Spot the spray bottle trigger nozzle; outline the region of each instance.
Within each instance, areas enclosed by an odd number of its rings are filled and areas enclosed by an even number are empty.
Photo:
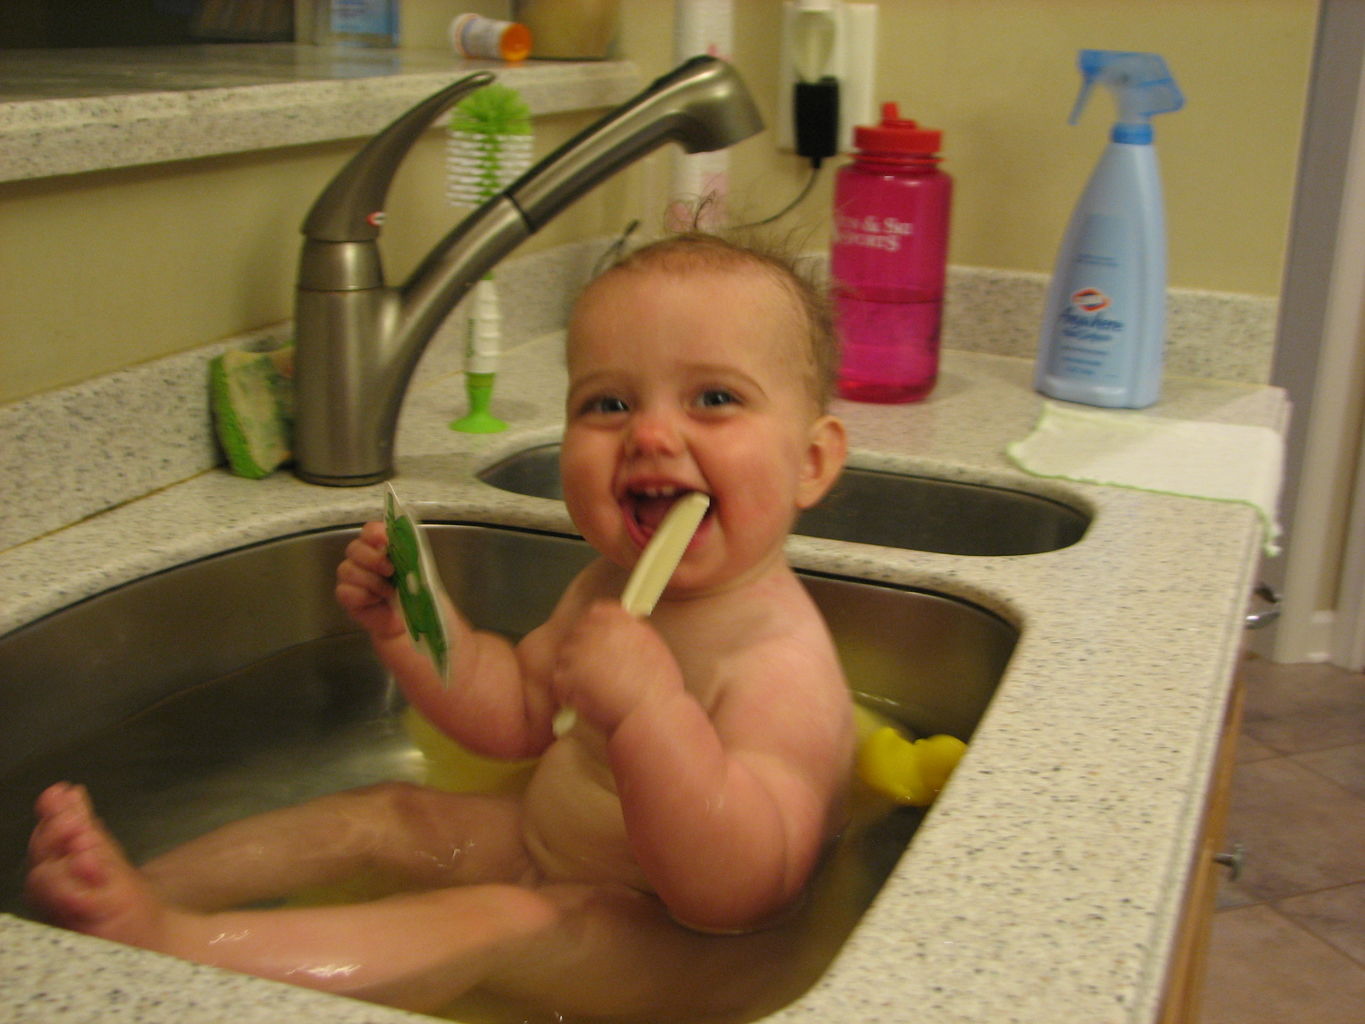
[[[1078,65],[1082,78],[1081,89],[1069,119],[1070,124],[1076,124],[1096,83],[1103,85],[1114,94],[1118,110],[1116,129],[1122,127],[1129,133],[1146,134],[1151,116],[1180,110],[1184,103],[1183,96],[1160,54],[1082,49],[1079,54]]]
[[[1093,89],[1094,79],[1086,76],[1083,81],[1080,91],[1068,119],[1068,124],[1073,125],[1077,124]]]

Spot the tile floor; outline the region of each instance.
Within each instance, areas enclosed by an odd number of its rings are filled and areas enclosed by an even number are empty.
[[[1253,656],[1246,665],[1246,707],[1233,783],[1227,846],[1236,841],[1246,848],[1241,880],[1222,883],[1215,911],[1201,1024],[1363,1024],[1365,1020],[1365,676],[1324,665],[1278,665]]]

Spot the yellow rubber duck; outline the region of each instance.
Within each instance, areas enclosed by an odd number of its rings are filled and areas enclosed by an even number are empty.
[[[884,726],[871,733],[860,745],[857,761],[858,776],[873,790],[901,804],[922,807],[932,804],[966,750],[966,745],[956,737],[940,734],[912,741],[890,726]]]

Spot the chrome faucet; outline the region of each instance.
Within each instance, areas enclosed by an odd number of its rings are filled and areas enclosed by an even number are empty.
[[[494,78],[488,71],[472,74],[421,102],[369,141],[322,192],[304,222],[295,311],[296,354],[294,448],[296,474],[309,482],[334,486],[364,485],[391,477],[398,414],[415,365],[438,326],[468,290],[503,257],[573,201],[612,174],[672,139],[690,153],[725,148],[761,130],[764,124],[738,74],[724,61],[700,56],[685,63],[556,150],[502,192],[480,206],[443,238],[399,288],[385,285],[378,247],[384,199],[393,175],[409,148],[440,113]]]

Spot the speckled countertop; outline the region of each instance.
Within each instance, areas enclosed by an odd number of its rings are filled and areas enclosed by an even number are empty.
[[[1042,400],[1030,389],[1030,360],[950,349],[939,388],[925,404],[896,407],[839,405],[850,427],[854,464],[1011,485],[1062,496],[1094,511],[1094,522],[1080,544],[1041,556],[969,558],[793,538],[788,551],[797,566],[942,590],[996,610],[1023,628],[1009,668],[957,774],[829,973],[804,997],[776,1015],[782,1021],[1029,1022],[1060,1024],[1151,1021],[1158,1005],[1259,554],[1259,517],[1247,506],[1032,479],[1012,468],[1002,449],[1031,430]],[[282,473],[255,483],[212,470],[0,553],[0,632],[123,581],[210,553],[311,528],[359,522],[378,513],[381,490],[314,488]],[[227,974],[0,916],[0,1017],[14,1021],[137,1021],[152,1024],[223,1020],[402,1021],[406,1015]],[[444,427],[464,406],[458,374],[427,373],[407,399],[398,443],[401,492],[425,518],[488,521],[554,529],[569,527],[561,504],[499,492],[474,480],[473,472],[503,455],[557,436],[562,376],[556,336],[518,348],[499,377],[500,413],[515,425],[507,434],[471,438]],[[1283,429],[1288,410],[1281,391],[1261,386],[1174,378],[1154,413]]]
[[[360,137],[375,132],[417,102],[465,74],[481,69],[492,70],[519,90],[535,115],[605,106],[623,101],[642,85],[637,67],[624,61],[584,63],[531,61],[512,66],[496,61],[458,59],[447,51],[374,49],[277,44],[217,45],[81,50],[79,60],[62,50],[10,50],[0,65],[0,181],[10,181]]]

